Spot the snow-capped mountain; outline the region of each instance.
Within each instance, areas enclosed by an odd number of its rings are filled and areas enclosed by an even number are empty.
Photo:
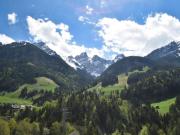
[[[39,48],[45,52],[50,55],[57,55],[57,53],[49,48],[44,42],[34,42],[36,43],[32,43],[34,45]],[[24,41],[21,41],[17,42],[11,43],[11,45],[17,45],[24,46],[30,44],[32,44],[30,42]],[[1,41],[0,44],[1,46]]]
[[[95,55],[91,58],[88,56],[86,52],[84,52],[79,55],[74,57],[70,56],[69,56],[67,60],[69,64],[70,65],[75,68],[85,69],[86,71],[92,75],[98,77],[96,76],[100,76],[102,72],[106,70],[111,64],[115,62],[119,59],[121,59],[125,56],[124,55],[120,55],[115,58],[117,59],[111,60],[107,60],[100,57],[96,55]]]
[[[69,65],[75,69],[79,69],[77,68],[82,69],[83,69],[83,68],[79,62],[77,62],[75,58],[71,56],[69,56],[66,60],[66,61]]]
[[[85,70],[89,73],[94,76],[99,76],[111,63],[111,61],[105,60],[97,56],[95,56],[91,59],[92,58],[88,57],[87,53],[84,52],[79,55],[75,57],[69,56],[69,57],[65,59],[66,63],[75,69]],[[46,44],[42,42],[37,42],[39,43],[34,43],[35,47],[36,46],[50,55],[57,55],[55,51],[51,50]]]
[[[55,51],[51,50],[44,42],[37,42],[39,43],[34,43],[35,47],[36,46],[45,52],[50,55],[57,55]]]
[[[156,50],[155,50],[148,55],[147,56],[148,58],[153,59],[158,59],[164,57],[180,57],[180,42],[176,42],[174,41],[165,46]]]
[[[114,59],[113,61],[116,62],[119,60],[123,59],[125,57],[124,54],[118,54]]]
[[[88,56],[86,52],[81,53],[81,54],[74,57],[72,56],[67,57],[65,60],[67,64],[68,64],[75,69],[85,70],[93,76],[95,76],[96,77],[101,75],[101,73],[105,71],[110,65],[114,63],[120,59],[124,58],[124,55],[122,54],[117,55],[114,60],[107,60],[100,57],[96,55],[91,58]],[[37,42],[39,43],[34,43],[35,47],[36,46],[50,55],[58,55],[55,51],[51,50],[44,42]]]

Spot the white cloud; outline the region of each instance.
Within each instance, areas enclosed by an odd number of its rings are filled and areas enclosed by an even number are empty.
[[[82,22],[89,21],[89,19],[88,18],[83,16],[80,16],[79,15],[78,20]]]
[[[144,24],[140,24],[134,21],[130,20],[118,20],[114,18],[103,18],[98,21],[97,26],[101,29],[98,31],[99,35],[103,40],[104,44],[104,48],[108,49],[113,52],[119,53],[123,53],[128,56],[131,55],[135,55],[142,56],[146,55],[152,51],[153,50],[163,46],[174,40],[176,41],[180,40],[180,20],[174,17],[164,13],[165,14],[157,14],[148,16]]]
[[[77,45],[76,42],[73,41],[73,36],[69,31],[69,26],[65,24],[61,23],[60,24],[56,24],[53,22],[49,20],[47,21],[40,19],[35,19],[30,16],[28,16],[27,19],[28,26],[30,35],[34,38],[35,41],[42,41],[46,43],[50,48],[58,53],[62,58],[66,59],[68,55],[69,56],[75,56],[83,52],[88,52],[91,57],[95,53],[101,56],[103,55],[101,50],[99,50],[95,48],[86,48],[85,46],[81,45]]]
[[[11,38],[4,34],[0,34],[0,42],[3,44],[8,44],[14,42],[15,42],[15,40]]]
[[[87,24],[96,25],[96,23],[92,21],[87,17],[83,16],[79,16],[78,19],[80,22],[83,22],[83,24]]]
[[[27,17],[27,21],[30,35],[32,36],[35,41],[42,41],[46,43],[51,49],[55,51],[61,56],[65,59],[70,55],[75,56],[81,53],[86,51],[91,58],[94,55],[98,55],[102,57],[111,58],[116,54],[123,53],[127,56],[134,55],[140,56],[144,56],[156,49],[165,45],[174,40],[176,41],[180,40],[180,22],[178,19],[167,14],[156,14],[148,16],[143,24],[140,24],[134,21],[130,20],[118,20],[114,18],[103,18],[99,20],[97,24],[99,37],[101,37],[103,41],[103,45],[100,49],[94,48],[88,48],[83,45],[80,45],[73,40],[73,36],[69,30],[69,26],[63,23],[57,24],[51,21],[52,20],[35,19],[29,16]],[[86,21],[83,16],[78,19],[81,21]]]
[[[17,15],[14,11],[13,13],[8,14],[8,18],[9,24],[15,24],[17,21]]]
[[[87,15],[91,15],[93,13],[94,9],[91,7],[87,5],[86,6],[86,13]]]
[[[92,25],[96,24],[92,21],[90,20],[92,19],[90,19],[94,11],[94,9],[88,5],[86,5],[85,9],[85,13],[82,14],[84,14],[82,17],[82,15],[78,17],[78,20],[82,22],[84,23],[82,24],[94,24]]]

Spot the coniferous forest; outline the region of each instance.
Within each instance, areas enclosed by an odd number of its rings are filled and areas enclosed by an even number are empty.
[[[0,135],[180,135],[180,14],[180,0],[88,0],[0,0]]]

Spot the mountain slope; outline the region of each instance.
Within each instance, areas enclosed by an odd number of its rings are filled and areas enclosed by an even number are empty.
[[[91,82],[92,78],[85,73],[84,77],[83,75],[82,77],[82,73],[80,73],[76,71],[62,60],[59,56],[55,55],[56,56],[51,56],[35,46],[29,43],[18,43],[16,42],[8,45],[4,45],[0,47],[0,91],[11,91],[15,90],[20,86],[25,83],[33,83],[35,82],[34,78],[44,76],[49,78],[55,81],[59,86],[62,90],[73,90],[81,88],[85,86]]]
[[[150,71],[145,73],[133,75],[134,77],[130,79],[132,80],[134,78],[135,81],[132,83],[128,83],[128,88],[121,93],[123,98],[129,99],[131,101],[135,103],[143,102],[144,103],[151,103],[160,101],[175,97],[180,94],[180,90],[179,92],[180,86],[180,68],[178,68],[174,69],[157,71]]]
[[[99,55],[95,55],[91,58],[88,56],[86,52],[84,52],[74,57],[72,56],[70,56],[65,60],[67,63],[69,65],[79,72],[83,72],[86,71],[93,76],[96,77],[101,75],[103,71],[104,71],[112,64],[118,61],[119,60],[124,58],[125,56],[122,54],[117,55],[113,60],[107,60],[98,56]],[[53,55],[58,55],[55,51],[51,50],[46,44],[42,42],[40,42],[32,44],[36,46],[48,54],[52,56]]]
[[[123,59],[118,61],[110,66],[110,67],[106,69],[108,70],[105,70],[99,78],[98,81],[102,82],[103,87],[104,86],[116,83],[118,80],[117,81],[117,76],[123,73],[127,73],[134,70],[142,70],[144,66],[145,67],[152,67],[154,64],[155,63],[151,60],[147,58],[140,57],[134,56],[130,56],[132,57],[127,57]]]
[[[120,60],[113,64],[103,72],[99,79],[100,83],[101,81],[103,85],[115,84],[113,83],[117,82],[117,76],[122,73],[126,73],[130,71],[138,69],[142,69],[144,66],[153,67],[153,70],[159,70],[170,69],[178,67],[180,67],[180,42],[172,42],[167,45],[161,48],[157,49],[153,51],[145,57],[134,57],[134,56],[123,58],[125,59]]]
[[[149,54],[146,57],[152,60],[156,61],[157,65],[161,66],[162,69],[164,65],[164,67],[180,67],[180,42],[176,42],[174,41],[165,46],[161,48],[157,49],[153,51]]]
[[[47,46],[46,45],[44,42],[37,42],[39,43],[34,43],[32,44],[36,46],[45,52],[50,55],[57,55],[55,51],[52,50]]]
[[[155,60],[165,57],[171,57],[175,58],[180,57],[180,42],[176,42],[174,41],[170,43],[169,44],[161,48],[157,49],[153,51],[149,54],[148,53],[147,58],[149,58]]]

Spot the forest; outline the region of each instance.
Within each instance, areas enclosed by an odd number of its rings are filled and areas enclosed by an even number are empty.
[[[0,135],[68,135],[71,133],[86,135],[99,135],[103,134],[114,135],[180,135],[180,121],[179,117],[180,113],[180,99],[179,95],[176,99],[175,104],[171,105],[169,113],[162,115],[154,108],[147,104],[142,104],[138,106],[128,101],[121,98],[121,94],[118,92],[113,92],[108,96],[104,95],[104,93],[91,92],[83,91],[77,92],[63,92],[58,94],[58,102],[45,102],[42,107],[30,107],[28,106],[24,109],[15,109],[9,104],[2,104],[0,107],[0,113],[1,117],[0,122]]]
[[[51,56],[31,44],[25,46],[19,43],[15,43],[1,48],[0,53],[0,135],[180,135],[180,74],[179,61],[175,64],[168,65],[160,60],[155,61],[144,57],[133,56],[124,58],[114,63],[97,78],[91,76],[86,71],[81,69],[75,70],[67,64],[58,55]],[[178,59],[175,56],[175,61]]]

